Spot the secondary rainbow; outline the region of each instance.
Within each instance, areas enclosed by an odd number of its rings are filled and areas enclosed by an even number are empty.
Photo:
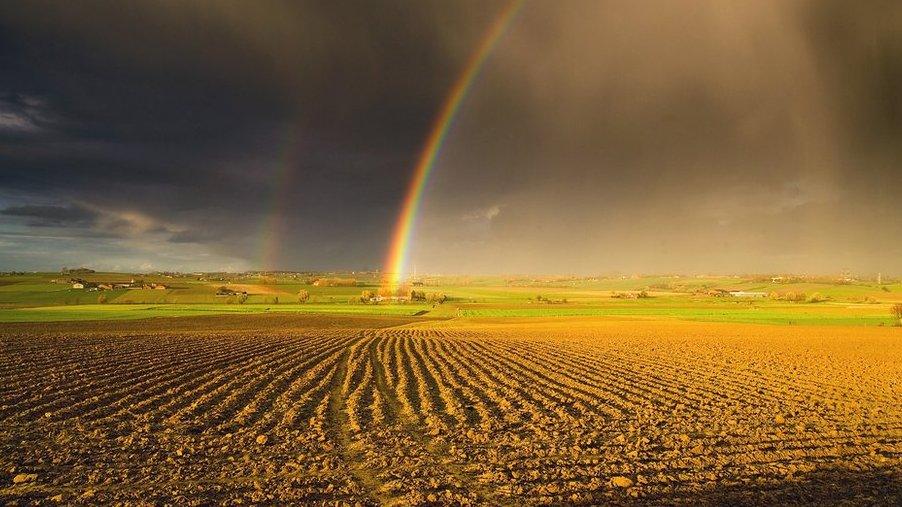
[[[298,165],[301,159],[302,144],[300,134],[296,128],[290,127],[282,133],[285,138],[283,146],[275,172],[272,178],[270,208],[264,215],[264,219],[260,231],[260,237],[258,243],[261,248],[259,257],[261,270],[270,270],[287,269],[281,264],[283,245],[283,240],[285,236],[286,222],[291,205],[290,198],[290,190],[295,188],[295,181],[298,176]]]
[[[384,267],[385,282],[392,286],[398,286],[406,270],[412,234],[426,185],[446,136],[461,105],[496,43],[501,39],[517,13],[524,0],[515,0],[510,2],[495,20],[452,88],[434,123],[415,167],[413,176],[409,184],[393,233]]]

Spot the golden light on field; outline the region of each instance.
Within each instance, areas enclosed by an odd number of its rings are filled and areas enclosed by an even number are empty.
[[[59,498],[66,502],[237,500],[283,503],[330,502],[400,504],[445,503],[477,504],[618,503],[784,503],[816,498],[868,503],[868,499],[897,499],[902,442],[901,386],[902,348],[894,328],[794,328],[752,325],[571,319],[520,323],[455,321],[404,324],[397,319],[348,321],[344,328],[332,328],[341,319],[272,317],[255,321],[258,331],[204,331],[204,322],[136,337],[133,330],[5,335],[0,373],[5,389],[0,400],[0,464],[22,482],[0,492],[0,497]],[[35,477],[15,475],[24,463]]]

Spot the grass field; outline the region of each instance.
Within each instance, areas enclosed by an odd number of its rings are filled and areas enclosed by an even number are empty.
[[[272,305],[250,304],[238,305],[208,304],[95,304],[85,305],[35,307],[0,310],[0,322],[40,322],[78,320],[105,320],[140,319],[166,317],[184,317],[204,315],[229,314],[291,313],[332,314],[394,315],[413,315],[427,309],[426,305],[359,305],[337,304],[288,304]]]
[[[892,304],[902,301],[902,284],[896,283],[770,283],[747,277],[659,277],[592,279],[552,279],[526,280],[496,277],[446,277],[433,279],[421,290],[448,295],[448,301],[441,305],[384,303],[376,305],[355,303],[363,290],[377,290],[378,280],[371,278],[358,279],[358,287],[326,287],[302,283],[294,278],[224,275],[214,280],[198,277],[99,273],[87,275],[94,281],[120,281],[138,278],[147,282],[166,284],[166,290],[142,289],[120,289],[100,292],[74,288],[51,280],[66,281],[67,277],[51,272],[0,277],[0,322],[118,319],[140,319],[158,317],[281,312],[335,314],[412,315],[424,312],[436,318],[545,317],[599,316],[791,325],[844,325],[883,326],[896,324],[889,311]],[[815,303],[794,303],[766,298],[724,298],[707,295],[711,289],[736,290],[765,293],[803,293],[810,296],[817,294],[826,301]],[[247,300],[240,304],[233,298],[216,296],[216,290],[222,286],[248,292]],[[611,296],[620,293],[636,293],[643,290],[650,294],[648,299],[618,299]],[[308,303],[298,304],[297,293],[301,290],[307,291],[310,296]]]
[[[891,325],[895,322],[886,308],[875,308],[868,305],[859,307],[818,305],[812,306],[766,305],[762,306],[728,305],[669,306],[632,304],[617,306],[565,306],[531,308],[517,307],[499,307],[467,308],[460,311],[462,317],[550,317],[605,316],[679,319],[718,322],[754,323],[788,325]]]
[[[664,504],[769,505],[804,504],[898,505],[902,498],[902,342],[897,328],[826,326],[795,327],[589,317],[493,317],[426,320],[400,316],[236,315],[49,324],[19,323],[0,328],[0,498],[6,503],[146,503],[432,505]]]

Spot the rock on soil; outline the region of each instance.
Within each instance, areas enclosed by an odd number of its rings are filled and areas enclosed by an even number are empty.
[[[36,481],[37,477],[37,474],[26,474],[22,473],[17,475],[13,477],[13,484],[19,484]]]
[[[621,476],[616,476],[611,479],[611,484],[617,487],[622,488],[628,488],[633,485],[633,481],[627,477]]]

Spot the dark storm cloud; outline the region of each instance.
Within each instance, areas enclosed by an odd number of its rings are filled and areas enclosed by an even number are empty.
[[[59,227],[64,226],[85,227],[95,224],[98,214],[95,212],[82,207],[72,206],[23,205],[19,206],[11,206],[0,210],[0,215],[23,218],[27,219],[28,225],[34,227]]]
[[[354,263],[377,267],[409,170],[436,107],[482,31],[503,4],[499,2],[212,2],[32,2],[0,6],[0,202],[15,207],[50,201],[66,210],[83,201],[114,212],[138,214],[174,230],[167,242],[205,244],[214,255],[257,268],[260,237],[272,210],[281,211],[282,267],[339,267]]]
[[[494,50],[456,120],[438,162],[416,243],[419,268],[437,271],[502,271],[711,270],[833,269],[837,266],[889,270],[902,251],[897,193],[902,155],[902,37],[899,2],[680,2],[527,1],[510,30]],[[444,97],[506,1],[375,1],[19,2],[0,5],[0,210],[0,235],[5,233],[0,268],[48,268],[75,264],[188,269],[259,268],[264,245],[276,245],[275,268],[378,268],[413,164]]]

